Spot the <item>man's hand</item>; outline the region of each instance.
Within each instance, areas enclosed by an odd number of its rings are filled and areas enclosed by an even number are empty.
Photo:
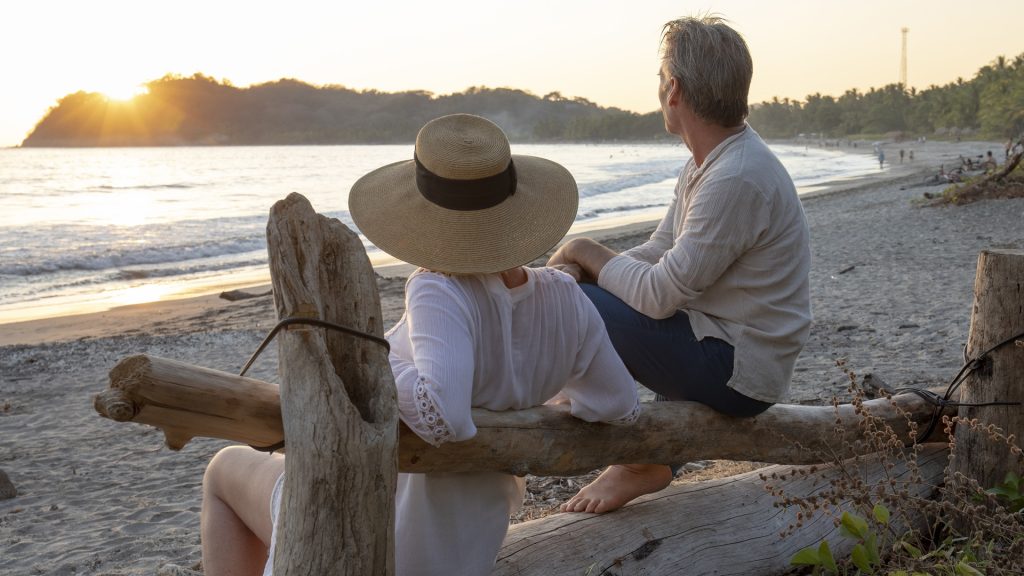
[[[589,238],[576,238],[562,245],[547,262],[548,266],[560,269],[574,277],[578,281],[596,282],[601,270],[607,262],[617,254],[610,249]]]

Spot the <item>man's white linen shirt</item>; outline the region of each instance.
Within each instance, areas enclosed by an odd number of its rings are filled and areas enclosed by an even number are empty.
[[[681,171],[670,208],[648,242],[612,258],[600,272],[598,284],[640,312],[653,318],[668,318],[681,309],[688,314],[696,338],[716,337],[734,346],[734,364],[729,386],[741,394],[765,402],[779,402],[786,398],[795,362],[807,339],[811,321],[809,290],[810,249],[808,225],[793,183],[785,168],[753,129],[748,126],[719,144],[698,167],[692,158]]]

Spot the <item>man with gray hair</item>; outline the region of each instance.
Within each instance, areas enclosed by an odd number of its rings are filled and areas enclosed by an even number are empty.
[[[743,418],[753,417],[786,397],[796,358],[807,340],[811,319],[809,295],[809,230],[791,177],[761,138],[745,122],[753,62],[743,38],[719,17],[708,16],[670,21],[663,28],[658,94],[667,132],[679,137],[692,154],[680,175],[667,214],[646,243],[619,254],[593,240],[579,237],[563,245],[548,262],[574,275],[600,312],[617,351],[636,380],[665,399],[698,401],[722,413]],[[611,467],[561,507],[565,511],[606,513],[639,496],[668,486],[674,474],[668,465],[626,464]]]

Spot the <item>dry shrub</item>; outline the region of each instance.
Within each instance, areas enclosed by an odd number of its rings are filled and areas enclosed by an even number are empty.
[[[911,437],[902,437],[882,420],[863,408],[866,395],[855,374],[839,362],[849,379],[849,389],[858,418],[859,440],[851,443],[843,439],[843,423],[836,417],[837,439],[858,456],[846,460],[822,455],[831,466],[800,468],[796,474],[817,476],[829,485],[813,496],[786,494],[775,481],[786,479],[761,476],[767,488],[777,499],[777,506],[798,508],[797,521],[782,532],[783,539],[814,515],[825,514],[848,537],[858,540],[853,556],[830,563],[829,544],[803,551],[793,559],[813,569],[814,573],[911,575],[916,574],[984,574],[995,576],[1024,574],[1024,512],[1019,507],[1024,500],[1024,484],[1018,483],[994,491],[955,471],[947,464],[941,485],[927,486],[916,461],[924,446],[916,442],[917,426],[905,412]],[[1010,470],[1017,469],[1018,478],[1024,470],[1024,457],[1014,438],[996,427],[973,420],[944,417],[942,421],[949,444],[949,462],[956,458],[955,426],[967,426],[985,436],[993,448],[1005,450]],[[881,455],[885,471],[881,481],[868,481],[858,465],[862,459]],[[911,484],[931,489],[932,498],[917,497],[922,491],[909,489]],[[897,469],[905,467],[909,473],[898,479]],[[871,558],[870,547],[875,546],[876,556]],[[1014,491],[1018,508],[1014,508]]]

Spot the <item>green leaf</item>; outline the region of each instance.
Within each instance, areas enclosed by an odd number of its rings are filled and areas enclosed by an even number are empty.
[[[860,543],[854,546],[851,554],[851,558],[854,565],[864,574],[872,574],[871,565],[868,559],[867,551],[865,549]]]
[[[876,521],[882,524],[888,524],[890,517],[890,513],[888,509],[884,505],[880,504],[876,504],[873,508],[872,512]]]
[[[827,541],[822,540],[818,550],[818,556],[823,567],[834,573],[838,573],[838,567]]]
[[[1016,493],[1001,485],[996,487],[986,490],[987,493],[996,496],[1002,496],[1007,498],[1011,498]]]
[[[959,576],[984,576],[984,574],[968,564],[963,561],[961,561],[956,564],[955,569],[955,573]]]
[[[899,543],[902,548],[914,559],[919,559],[922,555],[922,551],[909,543],[904,541],[900,541]]]
[[[877,543],[877,534],[873,532],[868,534],[865,543],[869,561],[873,564],[879,564],[881,561]]]
[[[791,560],[791,565],[811,565],[816,566],[821,565],[821,562],[818,551],[813,547],[809,547],[801,550],[795,554]]]
[[[858,539],[862,539],[866,536],[867,528],[867,524],[864,519],[854,514],[848,512],[844,512],[841,517],[841,532],[846,536]]]

